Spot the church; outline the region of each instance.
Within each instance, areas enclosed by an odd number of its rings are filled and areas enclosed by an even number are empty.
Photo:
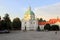
[[[44,26],[47,24],[54,25],[58,25],[60,29],[60,19],[59,18],[55,19],[50,19],[49,21],[43,22],[38,22],[38,20],[35,16],[34,12],[32,10],[30,6],[25,13],[23,19],[21,20],[22,24],[21,30],[37,30],[38,25],[42,31],[43,29],[44,31]]]
[[[38,26],[38,21],[35,17],[35,15],[33,11],[32,12],[31,7],[29,7],[27,11],[26,11],[22,20],[22,26],[21,30],[36,30]]]

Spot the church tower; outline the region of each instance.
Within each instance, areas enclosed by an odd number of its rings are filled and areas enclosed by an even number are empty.
[[[25,13],[24,17],[22,21],[22,29],[23,31],[26,27],[26,30],[36,30],[36,28],[38,25],[37,19],[36,21],[35,19],[35,15],[33,11],[32,12],[31,7],[29,7],[27,11]]]

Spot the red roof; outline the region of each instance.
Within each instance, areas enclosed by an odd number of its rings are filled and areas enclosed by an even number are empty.
[[[45,22],[38,22],[39,25],[45,25],[47,23]]]
[[[49,21],[45,22],[38,22],[39,25],[51,24],[53,24],[57,22],[60,22],[60,19],[50,19]]]
[[[50,18],[49,23],[55,24],[53,23],[60,22],[60,19],[51,19]]]

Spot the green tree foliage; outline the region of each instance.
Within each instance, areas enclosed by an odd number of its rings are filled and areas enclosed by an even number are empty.
[[[4,20],[1,20],[1,30],[3,30],[8,29],[7,24]]]
[[[38,25],[37,30],[38,31],[40,31],[40,27]]]
[[[39,21],[42,22],[43,20],[41,17]]]
[[[44,30],[50,30],[51,27],[50,24],[46,24],[44,27]]]
[[[0,31],[2,27],[1,26],[1,21],[0,24]]]
[[[51,28],[52,31],[58,31],[59,30],[59,26],[57,25],[52,25]]]
[[[0,19],[0,31],[2,27],[1,24],[1,17]]]
[[[21,30],[21,22],[19,18],[14,18],[13,22],[12,23],[13,29],[17,30]]]
[[[5,26],[4,27],[10,30],[11,30],[11,21],[9,16],[10,15],[6,13],[4,17],[3,16],[4,21],[3,19],[3,23]]]
[[[40,18],[39,20],[38,18],[39,22],[45,22],[47,21],[42,19],[44,18]]]

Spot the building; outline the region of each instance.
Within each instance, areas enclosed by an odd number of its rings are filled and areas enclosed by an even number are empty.
[[[44,30],[44,26],[46,25],[46,22],[38,22],[38,24],[41,30]]]
[[[31,8],[30,6],[26,12],[25,11],[24,18],[22,20],[22,30],[36,30],[37,26],[38,26],[38,22],[35,18],[35,14],[34,13],[31,9]]]
[[[55,19],[50,19],[49,21],[43,22],[38,22],[38,21],[35,17],[35,15],[33,11],[32,12],[31,7],[29,7],[27,11],[26,11],[22,20],[22,28],[20,29],[25,30],[36,30],[38,26],[39,26],[41,30],[44,30],[44,26],[47,24],[54,25],[59,25],[59,29],[60,27],[60,19],[59,18]]]
[[[41,30],[44,30],[44,26],[47,24],[50,24],[51,26],[54,25],[58,25],[60,30],[60,19],[58,18],[56,19],[50,19],[49,21],[43,22],[38,22],[38,26],[39,25]]]

